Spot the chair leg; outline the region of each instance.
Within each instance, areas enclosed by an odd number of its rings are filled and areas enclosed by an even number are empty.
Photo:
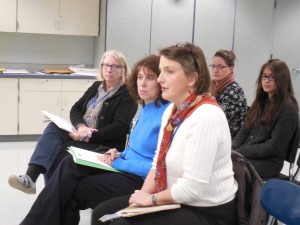
[[[276,220],[273,216],[269,215],[269,216],[268,220],[267,225],[274,225]]]

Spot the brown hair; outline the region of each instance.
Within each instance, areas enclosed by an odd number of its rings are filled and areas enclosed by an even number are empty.
[[[196,83],[193,88],[196,94],[202,94],[208,91],[210,84],[210,76],[205,57],[203,52],[201,48],[193,44],[187,42],[183,42],[160,50],[160,55],[162,55],[168,59],[178,62],[182,66],[185,73],[188,76],[195,72],[198,74],[198,79]]]
[[[261,124],[264,124],[268,121],[272,119],[276,119],[280,110],[281,106],[290,98],[297,108],[298,110],[298,105],[295,98],[289,69],[286,63],[278,59],[271,59],[266,63],[262,65],[258,78],[256,82],[257,87],[255,100],[249,110],[245,119],[245,123],[248,128],[252,127],[255,122],[259,120]],[[274,81],[277,87],[276,93],[275,93],[270,100],[267,93],[263,91],[261,80],[263,72],[265,68],[269,68],[272,72],[275,79]],[[268,106],[265,110],[265,108],[268,102]]]
[[[227,66],[232,67],[230,66],[234,67],[236,56],[234,52],[233,51],[225,50],[220,50],[216,52],[213,57],[220,57],[224,60],[227,65]]]
[[[137,62],[134,66],[132,70],[132,72],[128,79],[127,84],[129,91],[130,95],[136,100],[140,102],[143,106],[144,105],[144,101],[142,100],[138,94],[137,80],[140,69],[143,68],[144,72],[147,74],[149,70],[156,74],[157,79],[160,73],[159,67],[159,63],[160,57],[156,55],[151,55],[149,56],[144,58]],[[162,99],[161,93],[162,94],[161,90],[160,88],[160,93],[156,100],[155,101],[156,106],[159,100],[160,101],[164,104],[168,102],[167,100]]]

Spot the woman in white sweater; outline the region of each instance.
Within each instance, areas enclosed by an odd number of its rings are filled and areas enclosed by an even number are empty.
[[[153,165],[147,177],[141,190],[136,190],[132,195],[113,199],[103,203],[94,209],[92,225],[99,224],[99,217],[116,211],[127,206],[146,206],[177,203],[182,204],[180,209],[165,211],[128,218],[120,218],[112,221],[110,225],[124,225],[131,224],[146,225],[150,224],[179,225],[185,224],[194,225],[237,225],[236,204],[235,194],[237,190],[237,185],[233,176],[231,157],[231,137],[226,117],[214,98],[208,93],[210,78],[204,55],[200,48],[190,43],[181,43],[176,45],[165,48],[160,51],[160,68],[161,72],[158,81],[162,87],[162,97],[173,103],[166,110],[163,116],[156,154],[153,161]]]

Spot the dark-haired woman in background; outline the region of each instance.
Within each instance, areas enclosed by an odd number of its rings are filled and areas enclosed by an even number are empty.
[[[286,63],[278,59],[272,59],[263,65],[260,71],[257,83],[256,97],[245,119],[245,122],[240,131],[234,139],[231,147],[246,157],[254,166],[259,174],[263,178],[270,178],[278,176],[284,164],[284,159],[298,123],[298,105],[294,95],[290,73]]]
[[[247,102],[243,90],[234,79],[233,72],[234,74],[234,65],[236,57],[233,51],[225,50],[218,50],[214,55],[210,66],[211,70],[211,78],[212,80],[210,90],[211,94],[216,97],[217,102],[219,103],[225,113],[229,126],[232,140],[238,132],[243,122],[245,116],[247,112]]]

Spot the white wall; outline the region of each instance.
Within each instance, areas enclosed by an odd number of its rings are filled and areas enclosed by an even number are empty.
[[[271,54],[272,34],[273,8],[274,0],[187,0],[112,0],[107,1],[101,1],[101,5],[107,4],[107,21],[104,20],[100,21],[101,27],[106,27],[106,37],[96,39],[95,43],[106,43],[106,49],[117,49],[123,52],[126,56],[131,66],[139,59],[148,54],[155,53],[161,48],[182,41],[186,41],[193,42],[202,48],[209,64],[214,53],[220,49],[232,49],[236,52],[237,56],[235,75],[237,80],[244,90],[246,94],[249,106],[252,102],[255,94],[255,83],[261,65],[267,61]],[[101,13],[105,13],[102,8]]]
[[[39,69],[39,67],[45,67],[53,65],[73,65],[80,64],[93,65],[94,61],[93,54],[94,54],[93,37],[76,36],[56,35],[35,34],[15,33],[8,33],[0,32],[0,65],[8,67],[32,69]]]
[[[17,63],[17,66],[40,64],[73,64],[88,64],[97,67],[104,51],[111,49],[117,49],[123,52],[131,66],[139,59],[151,53],[157,53],[158,49],[181,41],[192,41],[203,49],[209,64],[214,52],[220,49],[234,49],[237,55],[235,75],[237,80],[245,91],[250,106],[254,97],[255,84],[259,68],[271,56],[273,9],[273,0],[163,0],[101,0],[100,15],[100,36],[95,38],[90,37],[7,33],[0,33],[0,64],[6,64]]]
[[[275,19],[274,17],[275,24],[274,28],[273,49],[273,57],[278,58],[286,62],[289,67],[291,71],[291,75],[296,98],[297,98],[299,105],[300,103],[300,46],[299,42],[300,38],[300,0],[291,0],[287,1],[283,0],[277,0],[277,7],[275,11]]]

